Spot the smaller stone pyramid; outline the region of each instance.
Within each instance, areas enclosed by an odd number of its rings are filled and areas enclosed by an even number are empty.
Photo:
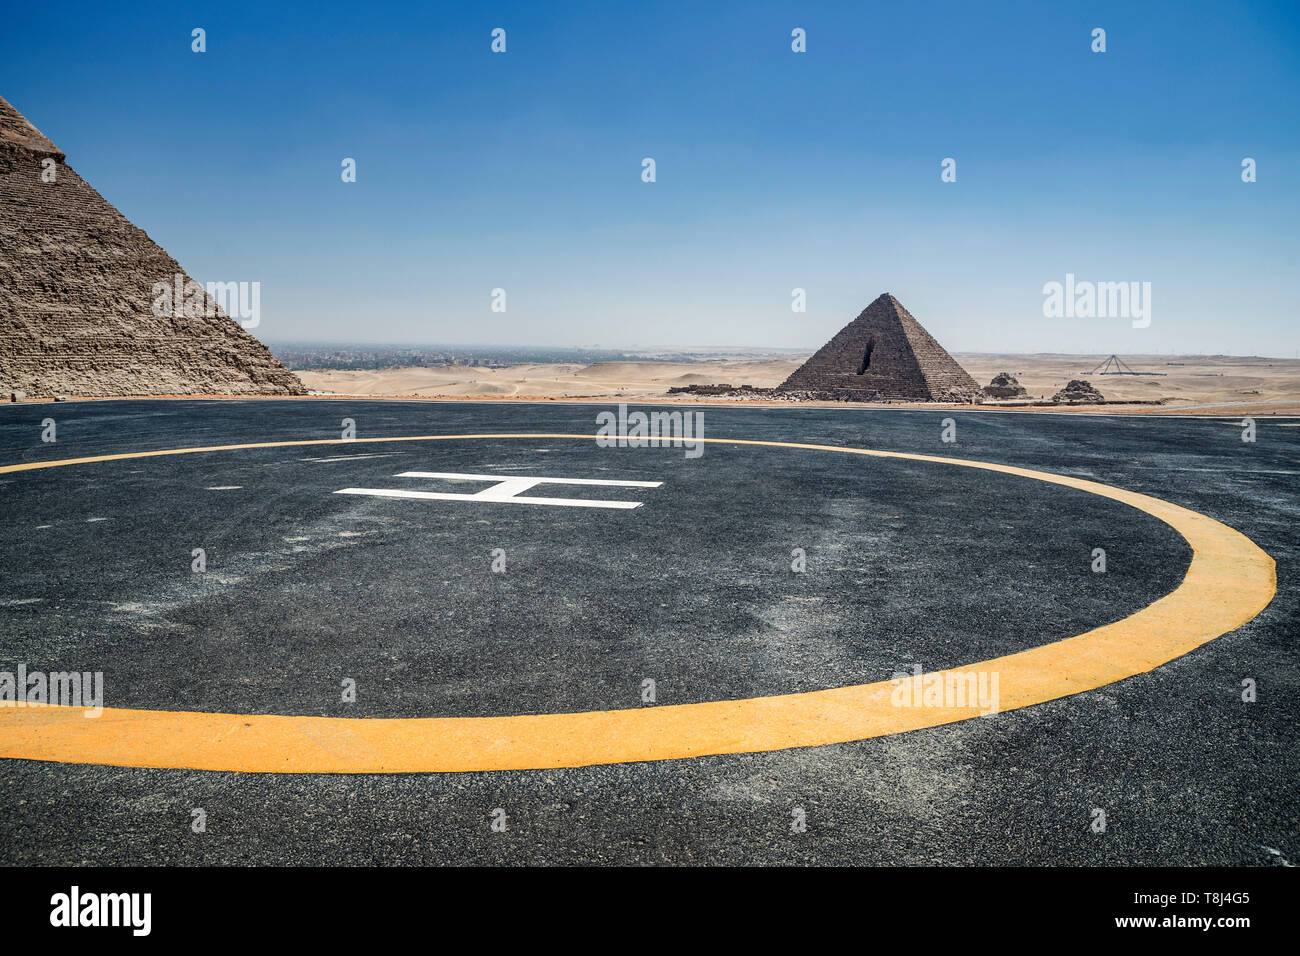
[[[1070,380],[1066,386],[1053,395],[1051,401],[1055,403],[1086,404],[1101,403],[1105,401],[1104,396],[1086,380]]]
[[[1019,383],[1017,377],[1008,372],[1002,372],[992,378],[990,385],[983,387],[983,393],[987,396],[1000,399],[1021,398],[1028,396],[1027,389]]]
[[[891,294],[883,293],[791,375],[777,390],[817,393],[813,396],[855,401],[899,400],[968,402],[981,393],[975,381]]]

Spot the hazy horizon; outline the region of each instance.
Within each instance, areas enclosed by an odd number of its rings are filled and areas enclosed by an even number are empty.
[[[698,353],[711,352],[777,352],[795,354],[811,354],[826,343],[805,347],[781,347],[728,344],[713,346],[693,346],[677,344],[655,345],[583,344],[541,344],[533,342],[486,343],[480,342],[402,342],[284,339],[259,337],[269,348],[334,348],[394,350],[528,350],[652,352]],[[953,355],[1014,356],[1107,357],[1113,354],[1125,359],[1184,357],[1207,358],[1252,358],[1290,360],[1300,360],[1300,353],[1292,355],[1222,352],[1190,352],[1176,351],[1115,353],[1107,351],[1036,351],[1014,350],[946,349]]]

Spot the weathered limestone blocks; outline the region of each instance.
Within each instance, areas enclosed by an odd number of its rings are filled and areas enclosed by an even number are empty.
[[[1065,387],[1053,395],[1051,401],[1058,403],[1064,402],[1073,404],[1084,403],[1100,403],[1105,401],[1104,396],[1086,380],[1070,380]]]
[[[989,385],[984,387],[982,391],[988,397],[1003,399],[1016,398],[1023,398],[1028,396],[1027,389],[1021,385],[1016,377],[1005,371],[995,376]]]
[[[154,316],[152,286],[184,274],[180,265],[66,165],[64,154],[0,97],[0,395],[19,390],[37,398],[65,394],[94,395],[203,394],[306,394],[306,388],[256,338],[214,306],[207,316]]]

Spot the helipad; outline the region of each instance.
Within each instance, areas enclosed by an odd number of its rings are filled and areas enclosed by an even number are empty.
[[[891,699],[894,682],[881,681],[806,692],[598,711],[463,717],[354,718],[107,708],[102,717],[89,721],[75,708],[0,709],[0,756],[48,761],[249,772],[326,773],[519,770],[661,760],[806,747],[866,739],[969,719],[981,713],[975,705],[901,708]],[[837,455],[920,463],[933,469],[976,469],[1071,489],[1119,502],[1162,521],[1184,538],[1193,555],[1182,582],[1173,591],[1124,619],[1022,651],[966,665],[964,669],[998,674],[1002,711],[1022,708],[1094,689],[1158,667],[1249,621],[1269,603],[1276,590],[1273,560],[1243,534],[1202,514],[1157,498],[1092,480],[989,461],[807,442],[711,437],[710,445],[770,449],[774,454]],[[233,455],[245,450],[347,444],[507,442],[591,442],[588,434],[538,431],[253,442],[133,451],[0,466],[0,474],[193,455]],[[510,481],[510,474],[406,471],[407,475]],[[526,487],[517,483],[483,502],[502,506]],[[610,485],[654,487],[658,482],[606,481]],[[448,501],[470,495],[425,493],[423,497]],[[597,479],[552,477],[548,480],[581,484]],[[113,480],[111,467],[98,472],[102,480]]]

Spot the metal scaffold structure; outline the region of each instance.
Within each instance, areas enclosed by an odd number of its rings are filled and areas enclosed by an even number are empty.
[[[1109,375],[1162,376],[1166,373],[1144,372],[1136,371],[1119,359],[1117,355],[1113,354],[1087,374],[1094,375]]]

